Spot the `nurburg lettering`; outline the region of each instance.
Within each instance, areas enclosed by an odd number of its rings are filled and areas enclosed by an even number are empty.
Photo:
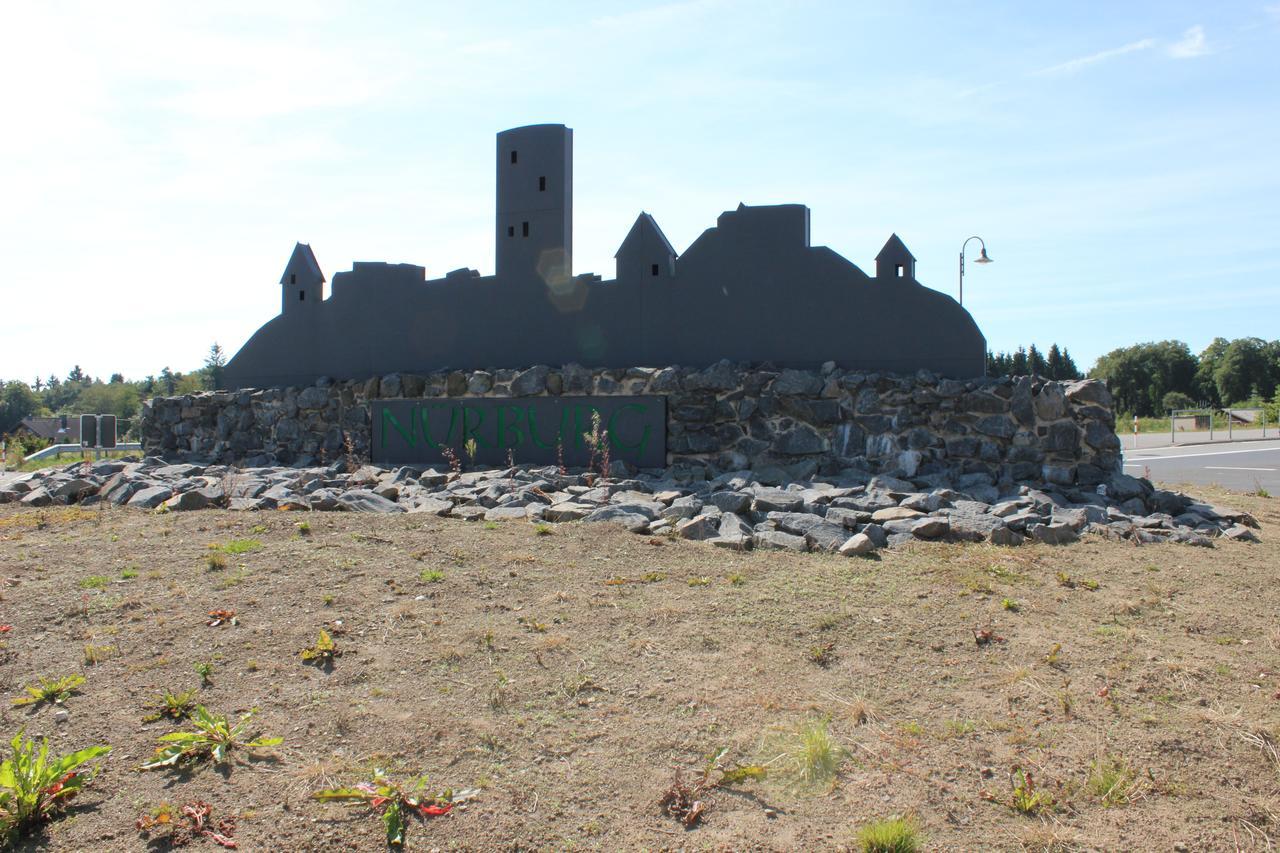
[[[612,458],[624,460],[640,467],[665,466],[666,397],[646,397],[623,397],[535,398],[515,404],[509,399],[470,398],[444,403],[395,399],[371,401],[374,424],[372,462],[386,464],[439,464],[447,462],[442,451],[445,447],[465,461],[467,442],[474,441],[477,463],[506,464],[508,450],[519,464],[553,464],[562,453],[565,464],[575,466],[588,464],[591,452],[586,435],[593,429],[593,415],[599,414],[600,429],[606,433]],[[442,428],[447,414],[447,430]]]

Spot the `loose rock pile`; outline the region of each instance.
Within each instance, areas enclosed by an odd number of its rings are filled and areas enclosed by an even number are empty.
[[[155,511],[187,511],[220,506],[240,511],[269,509],[431,514],[465,520],[614,523],[640,534],[669,534],[736,549],[760,548],[862,555],[913,540],[989,542],[1013,547],[1027,540],[1065,545],[1087,532],[1144,543],[1173,542],[1210,547],[1216,537],[1255,542],[1257,523],[1249,514],[1198,502],[1183,494],[1154,488],[1149,481],[1117,473],[1096,488],[996,485],[987,474],[927,475],[908,480],[850,469],[826,478],[778,486],[762,484],[748,471],[728,472],[710,480],[676,481],[670,471],[652,470],[628,476],[622,465],[609,479],[590,473],[562,473],[553,467],[459,472],[335,464],[326,467],[244,468],[177,463],[150,456],[142,461],[117,460],[73,464],[59,470],[31,473],[0,488],[0,503],[19,502],[33,508],[65,503],[86,506],[104,502]]]

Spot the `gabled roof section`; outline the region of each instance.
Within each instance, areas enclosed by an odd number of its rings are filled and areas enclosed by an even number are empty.
[[[645,212],[641,212],[615,255],[615,259],[621,254],[626,247],[634,241],[641,241],[647,236],[653,236],[671,257],[675,257],[677,254],[652,216]]]
[[[326,279],[309,245],[298,242],[295,247],[279,283],[283,285],[287,283],[291,274],[296,274],[302,281],[317,280],[323,283]]]
[[[875,259],[877,261],[897,261],[906,258],[912,261],[916,260],[896,233],[893,233]]]

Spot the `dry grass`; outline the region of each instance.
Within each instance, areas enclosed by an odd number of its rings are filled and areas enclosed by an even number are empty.
[[[919,544],[864,562],[823,555],[733,552],[671,538],[660,547],[611,527],[562,525],[546,536],[519,522],[491,528],[434,518],[311,514],[303,537],[292,514],[170,513],[0,508],[0,605],[12,630],[0,637],[0,681],[12,700],[40,675],[74,672],[95,647],[85,682],[63,707],[3,708],[5,737],[26,726],[74,744],[109,743],[137,764],[167,724],[139,722],[160,690],[197,690],[200,703],[225,709],[259,708],[262,730],[286,737],[280,762],[176,781],[130,771],[130,761],[114,757],[81,802],[88,808],[51,828],[50,849],[133,849],[136,813],[167,800],[201,798],[238,820],[243,849],[379,849],[379,826],[306,801],[305,794],[383,769],[399,778],[429,772],[433,785],[483,788],[478,798],[415,837],[443,849],[694,848],[857,849],[859,826],[887,815],[914,814],[928,849],[1091,849],[1267,850],[1280,836],[1280,675],[1276,674],[1280,508],[1271,500],[1210,493],[1205,497],[1252,512],[1263,522],[1262,545],[1223,543],[1213,550],[1086,540],[1066,548]],[[706,755],[727,746],[744,759],[769,763],[768,778],[747,777],[685,831],[656,807],[674,768],[702,768]],[[298,655],[322,630],[330,632],[344,654],[330,672],[303,665]],[[1026,816],[1011,807],[1010,769],[1028,767],[1044,800]],[[207,572],[206,557],[235,542],[228,571]],[[205,613],[234,609],[239,624],[210,628]],[[824,667],[805,655],[834,643]],[[980,628],[1006,640],[977,646]],[[203,686],[195,665],[213,667]]]

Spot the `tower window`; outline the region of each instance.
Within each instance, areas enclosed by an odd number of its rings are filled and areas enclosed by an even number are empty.
[[[305,296],[306,294],[304,290],[300,290],[299,293],[299,301],[305,301]]]
[[[896,267],[896,277],[903,277],[904,273],[904,265],[898,264]]]
[[[290,274],[290,284],[296,284],[296,274]]]
[[[529,222],[525,220],[522,224],[522,237],[529,237]]]
[[[516,150],[512,150],[510,153],[510,160],[511,164],[516,164],[518,161],[518,154]]]
[[[507,230],[508,237],[514,237],[515,230],[514,226],[509,226]]]
[[[546,192],[546,180],[547,180],[545,176],[539,176],[539,192]]]
[[[659,264],[651,264],[651,275],[655,277],[659,275]]]

